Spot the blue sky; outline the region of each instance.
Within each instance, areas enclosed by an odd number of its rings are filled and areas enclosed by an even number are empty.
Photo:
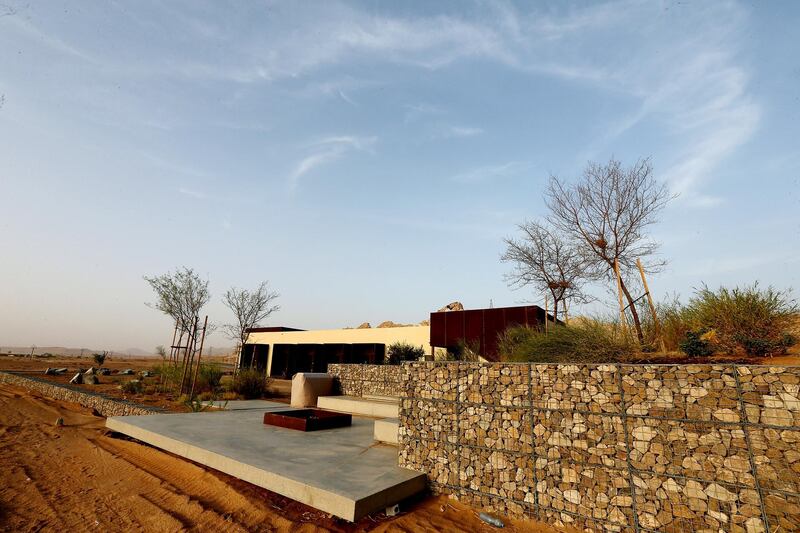
[[[281,294],[282,309],[270,323],[309,328],[346,326],[368,321],[415,322],[454,299],[472,308],[542,300],[530,291],[509,289],[503,280],[502,241],[523,219],[543,216],[542,189],[549,175],[576,177],[587,162],[651,156],[657,177],[678,194],[653,232],[670,267],[650,281],[655,295],[690,294],[693,286],[760,282],[783,288],[800,285],[800,7],[797,3],[677,2],[544,3],[432,2],[20,2],[3,0],[0,12],[0,345],[49,344],[114,348],[148,347],[169,342],[170,321],[143,305],[152,298],[142,277],[188,264],[212,280],[211,321],[230,320],[218,297],[231,285],[250,287],[267,278]]]

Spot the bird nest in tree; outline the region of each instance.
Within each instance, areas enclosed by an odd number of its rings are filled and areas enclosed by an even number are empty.
[[[602,237],[601,237],[594,241],[595,245],[602,249],[606,248],[608,244],[606,240]]]

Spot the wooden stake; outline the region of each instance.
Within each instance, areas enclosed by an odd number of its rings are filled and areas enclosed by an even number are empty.
[[[178,325],[177,321],[176,321],[172,339],[170,347],[171,346],[169,358],[172,363],[172,359],[174,350],[175,340],[177,336],[178,326]]]
[[[190,391],[190,399],[194,399],[194,391],[199,369],[202,354],[207,327],[208,321],[208,317],[206,314],[202,331],[202,334],[198,354]]]
[[[188,338],[186,348],[184,354],[184,365],[180,385],[180,394],[183,394],[187,376],[191,376],[191,361],[193,357],[194,347],[196,343],[196,339],[199,317],[196,316]]]
[[[661,336],[660,326],[656,312],[656,308],[651,294],[649,290],[644,270],[640,260],[637,257],[637,266],[639,270],[651,312],[654,324],[655,336],[659,343],[659,348],[662,353],[666,352],[665,346],[662,335]]]
[[[568,308],[567,299],[563,299],[564,313],[564,324],[568,326],[568,319],[569,321],[568,314]]]
[[[623,300],[623,296],[620,273],[618,261],[615,257],[614,265],[614,269],[616,277],[618,292],[618,296],[620,316],[620,325],[622,329],[623,335],[627,336],[627,326],[625,313]]]

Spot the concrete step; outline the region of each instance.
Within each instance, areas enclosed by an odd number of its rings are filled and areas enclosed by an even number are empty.
[[[374,421],[374,432],[373,434],[376,441],[384,443],[396,445],[398,444],[399,427],[399,420],[395,418],[387,418],[383,419],[379,419]]]
[[[399,414],[399,400],[395,399],[387,400],[372,399],[352,396],[322,396],[318,398],[317,407],[319,408],[359,415],[384,418],[398,418]]]
[[[362,398],[372,400],[387,401],[399,403],[399,398],[394,396],[380,395],[368,395],[364,394],[366,395],[362,395]]]

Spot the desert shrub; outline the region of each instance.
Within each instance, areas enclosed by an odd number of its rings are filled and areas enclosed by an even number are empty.
[[[204,391],[213,392],[220,388],[220,384],[223,374],[222,370],[219,364],[215,363],[201,363],[198,370],[196,386],[196,391]]]
[[[180,381],[183,374],[183,365],[175,365],[168,363],[165,363],[153,366],[150,370],[151,373],[161,376],[163,381],[172,383]]]
[[[389,345],[387,349],[386,359],[386,364],[397,365],[404,361],[417,361],[423,358],[425,354],[425,352],[422,346],[417,346],[401,341]]]
[[[233,391],[246,399],[251,399],[260,398],[266,390],[266,380],[263,373],[255,369],[240,369],[234,379],[232,386]]]
[[[119,386],[123,393],[124,392],[130,394],[141,394],[144,389],[143,383],[139,380],[134,380],[136,379],[125,382]]]
[[[662,302],[656,304],[656,313],[659,322],[661,339],[667,351],[680,351],[680,345],[685,341],[687,333],[692,330],[693,326],[690,322],[686,308],[680,303],[679,298],[675,295]],[[646,342],[655,348],[659,347],[654,325],[649,309],[644,312],[644,328]]]
[[[164,346],[162,345],[157,345],[154,352],[160,356],[162,360],[166,360],[167,358],[167,352]]]
[[[770,287],[763,289],[756,284],[730,289],[722,287],[715,291],[703,286],[689,302],[684,311],[686,319],[695,329],[703,329],[714,332],[719,350],[732,353],[742,350],[748,354],[761,356],[787,351],[787,335],[791,336],[791,331],[798,308],[789,291],[781,291]]]
[[[235,392],[231,391],[225,391],[220,395],[220,399],[224,401],[238,400],[239,399],[239,395]]]
[[[106,359],[106,354],[104,353],[94,353],[93,356],[94,361],[97,365],[98,367],[102,367]]]
[[[502,360],[516,362],[560,363],[595,363],[628,361],[635,352],[636,346],[633,340],[624,335],[614,323],[591,319],[584,319],[579,322],[573,322],[570,326],[554,325],[545,333],[543,329],[519,326],[507,329],[499,338],[499,350]]]
[[[468,341],[460,339],[456,345],[448,348],[446,354],[446,360],[450,361],[473,362],[480,361],[480,344],[478,340]]]
[[[690,356],[708,356],[713,354],[714,350],[706,331],[700,330],[698,331],[687,331],[682,342],[679,345],[679,349],[687,355]]]

